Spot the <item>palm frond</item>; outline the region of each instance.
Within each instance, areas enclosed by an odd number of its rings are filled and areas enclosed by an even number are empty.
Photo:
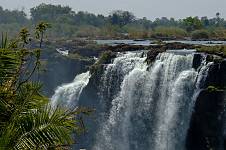
[[[18,149],[30,149],[31,147],[35,148],[39,147],[43,147],[47,148],[55,145],[62,144],[72,144],[73,142],[71,135],[73,131],[79,130],[79,125],[77,121],[75,121],[74,117],[73,112],[69,111],[65,111],[59,108],[54,109],[54,111],[49,105],[47,106],[36,110],[32,110],[21,116],[21,120],[19,124],[21,129],[22,133],[16,144],[15,148]]]
[[[2,49],[7,48],[8,41],[8,37],[7,32],[4,37],[4,33],[2,33],[1,42],[1,47]]]
[[[75,118],[75,114],[79,113],[77,109],[72,111],[73,110],[66,110],[58,107],[53,109],[50,105],[37,109],[32,109],[27,112],[24,112],[16,116],[12,122],[4,133],[4,134],[1,138],[8,142],[2,143],[7,146],[11,145],[15,145],[13,148],[21,150],[28,149],[33,149],[42,148],[46,149],[50,147],[54,147],[58,145],[71,145],[74,141],[71,136],[73,132],[79,132],[81,129],[80,124]],[[17,130],[12,132],[12,129],[19,129]]]
[[[37,108],[42,106],[48,103],[49,101],[49,99],[41,94],[40,92],[42,85],[41,83],[35,82],[27,82],[21,86],[19,90],[21,91],[19,93],[18,91],[17,97],[15,103],[15,105],[19,107],[18,109],[22,111],[33,108]]]
[[[0,49],[0,83],[3,84],[5,80],[6,81],[12,79],[16,73],[19,65],[21,61],[21,60],[19,56],[17,51],[15,51],[8,49]]]

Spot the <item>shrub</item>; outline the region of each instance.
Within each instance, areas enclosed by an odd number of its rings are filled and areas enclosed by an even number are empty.
[[[152,32],[152,37],[157,37],[155,36],[160,37],[158,36],[163,37],[170,37],[181,38],[187,36],[187,32],[183,29],[178,27],[156,27],[154,30],[153,34]]]
[[[207,31],[203,30],[197,30],[193,32],[192,31],[191,38],[194,40],[207,39],[209,39],[209,33]]]
[[[102,64],[106,64],[110,63],[112,59],[116,57],[115,53],[114,53],[111,51],[106,51],[102,53],[98,61],[90,67],[90,70],[91,74],[98,72],[101,70],[101,66]]]
[[[226,56],[226,45],[218,45],[214,46],[202,46],[199,48],[197,48],[197,51],[200,52],[205,52],[206,53],[219,55],[225,58]]]

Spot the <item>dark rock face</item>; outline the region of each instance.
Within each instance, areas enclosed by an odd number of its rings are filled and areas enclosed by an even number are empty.
[[[200,54],[194,54],[193,63],[193,65],[192,65],[194,69],[198,69],[201,64],[202,60],[202,55]]]
[[[205,87],[212,86],[214,86],[220,89],[224,89],[226,86],[226,60],[225,60],[221,62],[216,63],[218,62],[215,63],[211,66],[210,67],[209,73],[206,80]]]
[[[220,149],[222,145],[223,141],[223,134],[222,130],[223,126],[223,121],[224,99],[224,92],[220,91],[211,92],[207,90],[203,90],[198,97],[196,102],[195,111],[192,117],[190,128],[188,133],[187,142],[187,149],[190,150],[208,150],[211,148],[218,150],[216,149]]]
[[[90,57],[90,56],[94,57],[98,57],[102,51],[101,50],[89,49],[85,48],[82,48],[74,50],[74,52],[76,52],[80,55],[84,57]],[[73,51],[71,52],[73,53]]]
[[[87,149],[91,149],[91,146],[95,140],[95,134],[98,129],[98,123],[99,125],[98,116],[100,116],[100,112],[102,111],[101,104],[100,100],[99,102],[98,91],[98,85],[96,85],[96,82],[101,80],[100,79],[100,78],[96,76],[92,76],[88,84],[83,90],[82,95],[81,93],[80,99],[78,104],[80,107],[84,107],[92,109],[94,109],[94,110],[91,115],[92,116],[84,116],[83,119],[85,125],[86,131],[86,133],[81,135],[77,140],[78,144],[73,145],[73,149],[79,149],[83,147]]]
[[[166,50],[159,49],[155,49],[157,50],[153,49],[149,51],[148,50],[146,62],[149,64],[155,61],[156,58],[158,54],[163,52]]]
[[[88,70],[88,66],[89,66],[94,63],[93,62],[83,61],[69,58],[56,53],[51,53],[53,54],[49,56],[45,56],[41,59],[47,60],[46,72],[44,72],[39,75],[39,79],[43,84],[43,92],[46,96],[50,96],[54,94],[54,89],[55,91],[56,87],[64,83],[68,83],[72,81],[74,81],[73,80],[77,74],[84,72],[86,70]]]
[[[223,133],[224,127],[224,117],[225,113],[224,111],[226,103],[225,96],[225,92],[224,90],[226,86],[226,61],[221,62],[216,62],[210,67],[208,75],[205,83],[202,90],[197,98],[195,107],[194,111],[192,115],[190,126],[187,137],[186,144],[187,150],[211,150],[209,149],[218,150],[223,150],[224,137]],[[197,55],[196,61],[192,64],[196,67],[199,62],[199,59]],[[215,90],[209,90],[208,86],[212,86],[216,87]]]
[[[90,67],[90,71],[92,75],[87,86],[84,88],[82,93],[80,97],[79,103],[78,105],[83,107],[87,107],[95,110],[91,115],[90,117],[84,117],[84,123],[86,127],[87,132],[78,139],[79,140],[77,145],[74,145],[73,149],[78,149],[82,147],[84,147],[87,149],[91,149],[91,146],[94,144],[95,140],[96,131],[98,130],[99,126],[102,122],[101,119],[103,119],[104,115],[109,109],[106,107],[110,107],[111,104],[112,103],[106,100],[104,101],[100,100],[99,94],[101,86],[101,79],[106,65],[111,63],[114,58],[116,57],[116,53],[109,51],[107,51],[103,53],[102,54],[97,62]],[[92,71],[93,70],[91,68],[96,69]]]

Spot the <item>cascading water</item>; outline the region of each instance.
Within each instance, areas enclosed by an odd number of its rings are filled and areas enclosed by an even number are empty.
[[[184,150],[186,137],[189,126],[191,116],[196,99],[208,74],[208,70],[212,63],[207,63],[204,58],[199,68],[196,70],[192,68],[194,55],[190,52],[186,51],[181,52],[179,51],[174,52],[170,51],[158,55],[155,62],[149,65],[145,61],[147,58],[145,52],[133,52],[119,53],[111,64],[106,65],[100,84],[99,99],[102,110],[97,117],[97,122],[98,130],[95,131],[94,144],[91,144],[91,150]],[[82,91],[88,85],[91,74],[87,72],[76,76],[72,83],[62,85],[57,88],[51,102],[54,107],[60,104],[65,105],[69,107],[77,105]]]
[[[144,54],[142,53],[129,53],[121,54],[123,53],[118,53],[117,57],[114,59],[113,63],[108,65],[105,70],[104,75],[103,73],[102,79],[99,96],[103,104],[106,104],[106,106],[103,106],[108,110],[110,109],[107,107],[111,106],[111,102],[112,100],[117,94],[120,90],[120,86],[125,76],[126,75],[131,71],[135,68],[134,67],[140,64],[143,64],[146,58],[141,56]]]
[[[72,83],[64,84],[56,88],[58,89],[55,90],[55,94],[52,96],[51,101],[52,106],[63,105],[68,106],[66,107],[71,107],[76,105],[78,101],[82,91],[87,85],[91,76],[89,70],[88,72],[80,74],[76,76]]]
[[[115,59],[113,63],[108,65],[104,74],[103,79],[104,86],[102,88],[102,100],[109,99],[107,100],[112,102],[109,104],[111,107],[109,112],[101,126],[97,134],[95,143],[92,149],[95,150],[148,150],[173,150],[178,149],[183,150],[185,147],[185,140],[195,100],[196,95],[199,90],[200,83],[205,77],[205,73],[209,69],[204,62],[198,72],[192,68],[193,58],[193,54],[185,54],[181,55],[170,53],[163,53],[159,55],[154,63],[150,66],[147,65],[145,61],[146,57],[142,57],[143,53],[133,53],[129,52],[125,54],[121,54]]]

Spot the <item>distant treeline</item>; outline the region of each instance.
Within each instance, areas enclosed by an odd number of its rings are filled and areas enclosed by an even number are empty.
[[[96,38],[145,38],[168,39],[182,39],[186,38],[199,39],[207,39],[226,40],[226,20],[220,16],[220,13],[216,13],[216,17],[212,18],[204,17],[189,17],[182,19],[178,19],[162,17],[163,18],[157,18],[153,21],[149,20],[145,17],[143,18],[139,18],[135,17],[133,13],[128,11],[117,10],[112,12],[107,16],[101,15],[97,15],[90,13],[82,11],[76,12],[72,10],[69,6],[53,5],[49,4],[42,4],[30,9],[30,17],[28,17],[24,11],[20,10],[12,10],[4,9],[0,6],[0,31],[5,32],[9,31],[12,37],[21,27],[26,27],[31,28],[37,23],[41,21],[45,21],[51,23],[52,27],[49,31],[47,36],[54,38],[61,38],[68,39],[77,37]]]

